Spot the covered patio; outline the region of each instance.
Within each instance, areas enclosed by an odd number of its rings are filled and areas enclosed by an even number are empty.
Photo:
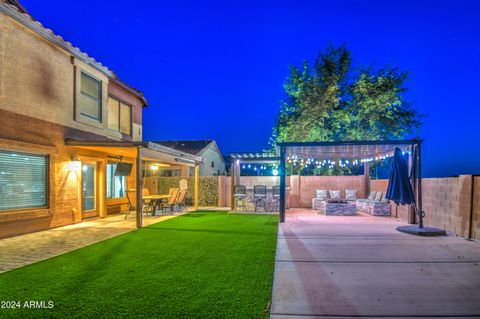
[[[279,219],[281,223],[285,222],[285,214],[287,210],[286,201],[286,194],[287,188],[286,181],[287,173],[286,166],[289,165],[303,167],[311,166],[319,168],[326,167],[334,168],[355,167],[363,167],[364,187],[367,195],[369,193],[370,183],[369,168],[371,163],[384,160],[392,156],[396,147],[400,148],[409,159],[408,162],[412,173],[410,177],[414,189],[416,201],[419,211],[422,211],[421,166],[421,145],[424,140],[418,139],[410,140],[361,141],[325,142],[286,142],[278,144],[280,159],[279,171],[280,181],[280,208]],[[417,222],[417,216],[410,210],[408,221],[413,224]]]
[[[143,227],[144,197],[144,180],[148,170],[153,170],[167,166],[181,169],[183,175],[188,176],[190,168],[194,168],[194,176],[195,180],[193,192],[193,203],[195,211],[198,207],[198,200],[199,178],[198,164],[203,160],[201,157],[179,151],[165,146],[150,142],[122,141],[94,141],[90,140],[86,141],[67,139],[65,145],[73,148],[78,155],[72,160],[80,165],[84,162],[92,161],[97,164],[98,170],[98,199],[100,212],[99,217],[106,217],[106,191],[102,185],[106,185],[106,175],[105,166],[108,161],[112,161],[116,163],[125,162],[131,164],[131,173],[132,177],[128,181],[128,191],[134,191],[134,198],[129,199],[128,209],[134,203],[136,215],[136,227]]]

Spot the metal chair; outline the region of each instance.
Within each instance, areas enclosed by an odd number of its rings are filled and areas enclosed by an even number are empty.
[[[246,202],[246,187],[243,185],[234,185],[234,196],[233,194],[234,200],[234,206],[236,210],[238,207],[242,207],[244,211],[247,211]]]
[[[280,186],[278,185],[276,185],[272,187],[273,196],[274,204],[274,211],[278,211],[276,210],[279,209],[280,197]]]
[[[258,205],[261,204],[262,204],[264,211],[267,211],[266,207],[267,187],[263,185],[255,185],[254,188],[254,195],[255,207],[255,211],[257,211]]]

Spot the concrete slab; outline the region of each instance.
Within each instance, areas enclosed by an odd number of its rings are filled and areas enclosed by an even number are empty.
[[[398,232],[394,228],[403,223],[391,218],[365,217],[349,217],[333,218],[304,212],[300,214],[287,215],[287,222],[279,227],[271,314],[271,318],[300,318],[339,317],[343,318],[440,317],[458,318],[480,316],[480,244],[453,237],[420,238]]]

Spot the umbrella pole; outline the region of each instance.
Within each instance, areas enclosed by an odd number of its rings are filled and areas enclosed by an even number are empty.
[[[419,218],[419,228],[423,228],[424,226],[423,221],[424,213],[422,207],[422,177],[421,148],[420,144],[417,144],[417,161],[416,159],[417,166],[417,170],[418,174],[417,179],[417,187],[418,197],[417,202],[418,200],[418,205],[417,210]]]

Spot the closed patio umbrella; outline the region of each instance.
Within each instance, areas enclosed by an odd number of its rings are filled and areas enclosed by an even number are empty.
[[[408,172],[408,164],[400,149],[397,147],[394,152],[394,156],[392,161],[391,170],[389,181],[386,194],[386,198],[394,202],[398,205],[413,205],[414,211],[419,217],[419,226],[401,226],[396,229],[400,231],[411,234],[426,236],[430,236],[447,235],[444,230],[428,227],[424,227],[423,220],[424,212],[419,212],[415,200],[415,196]],[[412,167],[415,167],[415,162]]]

